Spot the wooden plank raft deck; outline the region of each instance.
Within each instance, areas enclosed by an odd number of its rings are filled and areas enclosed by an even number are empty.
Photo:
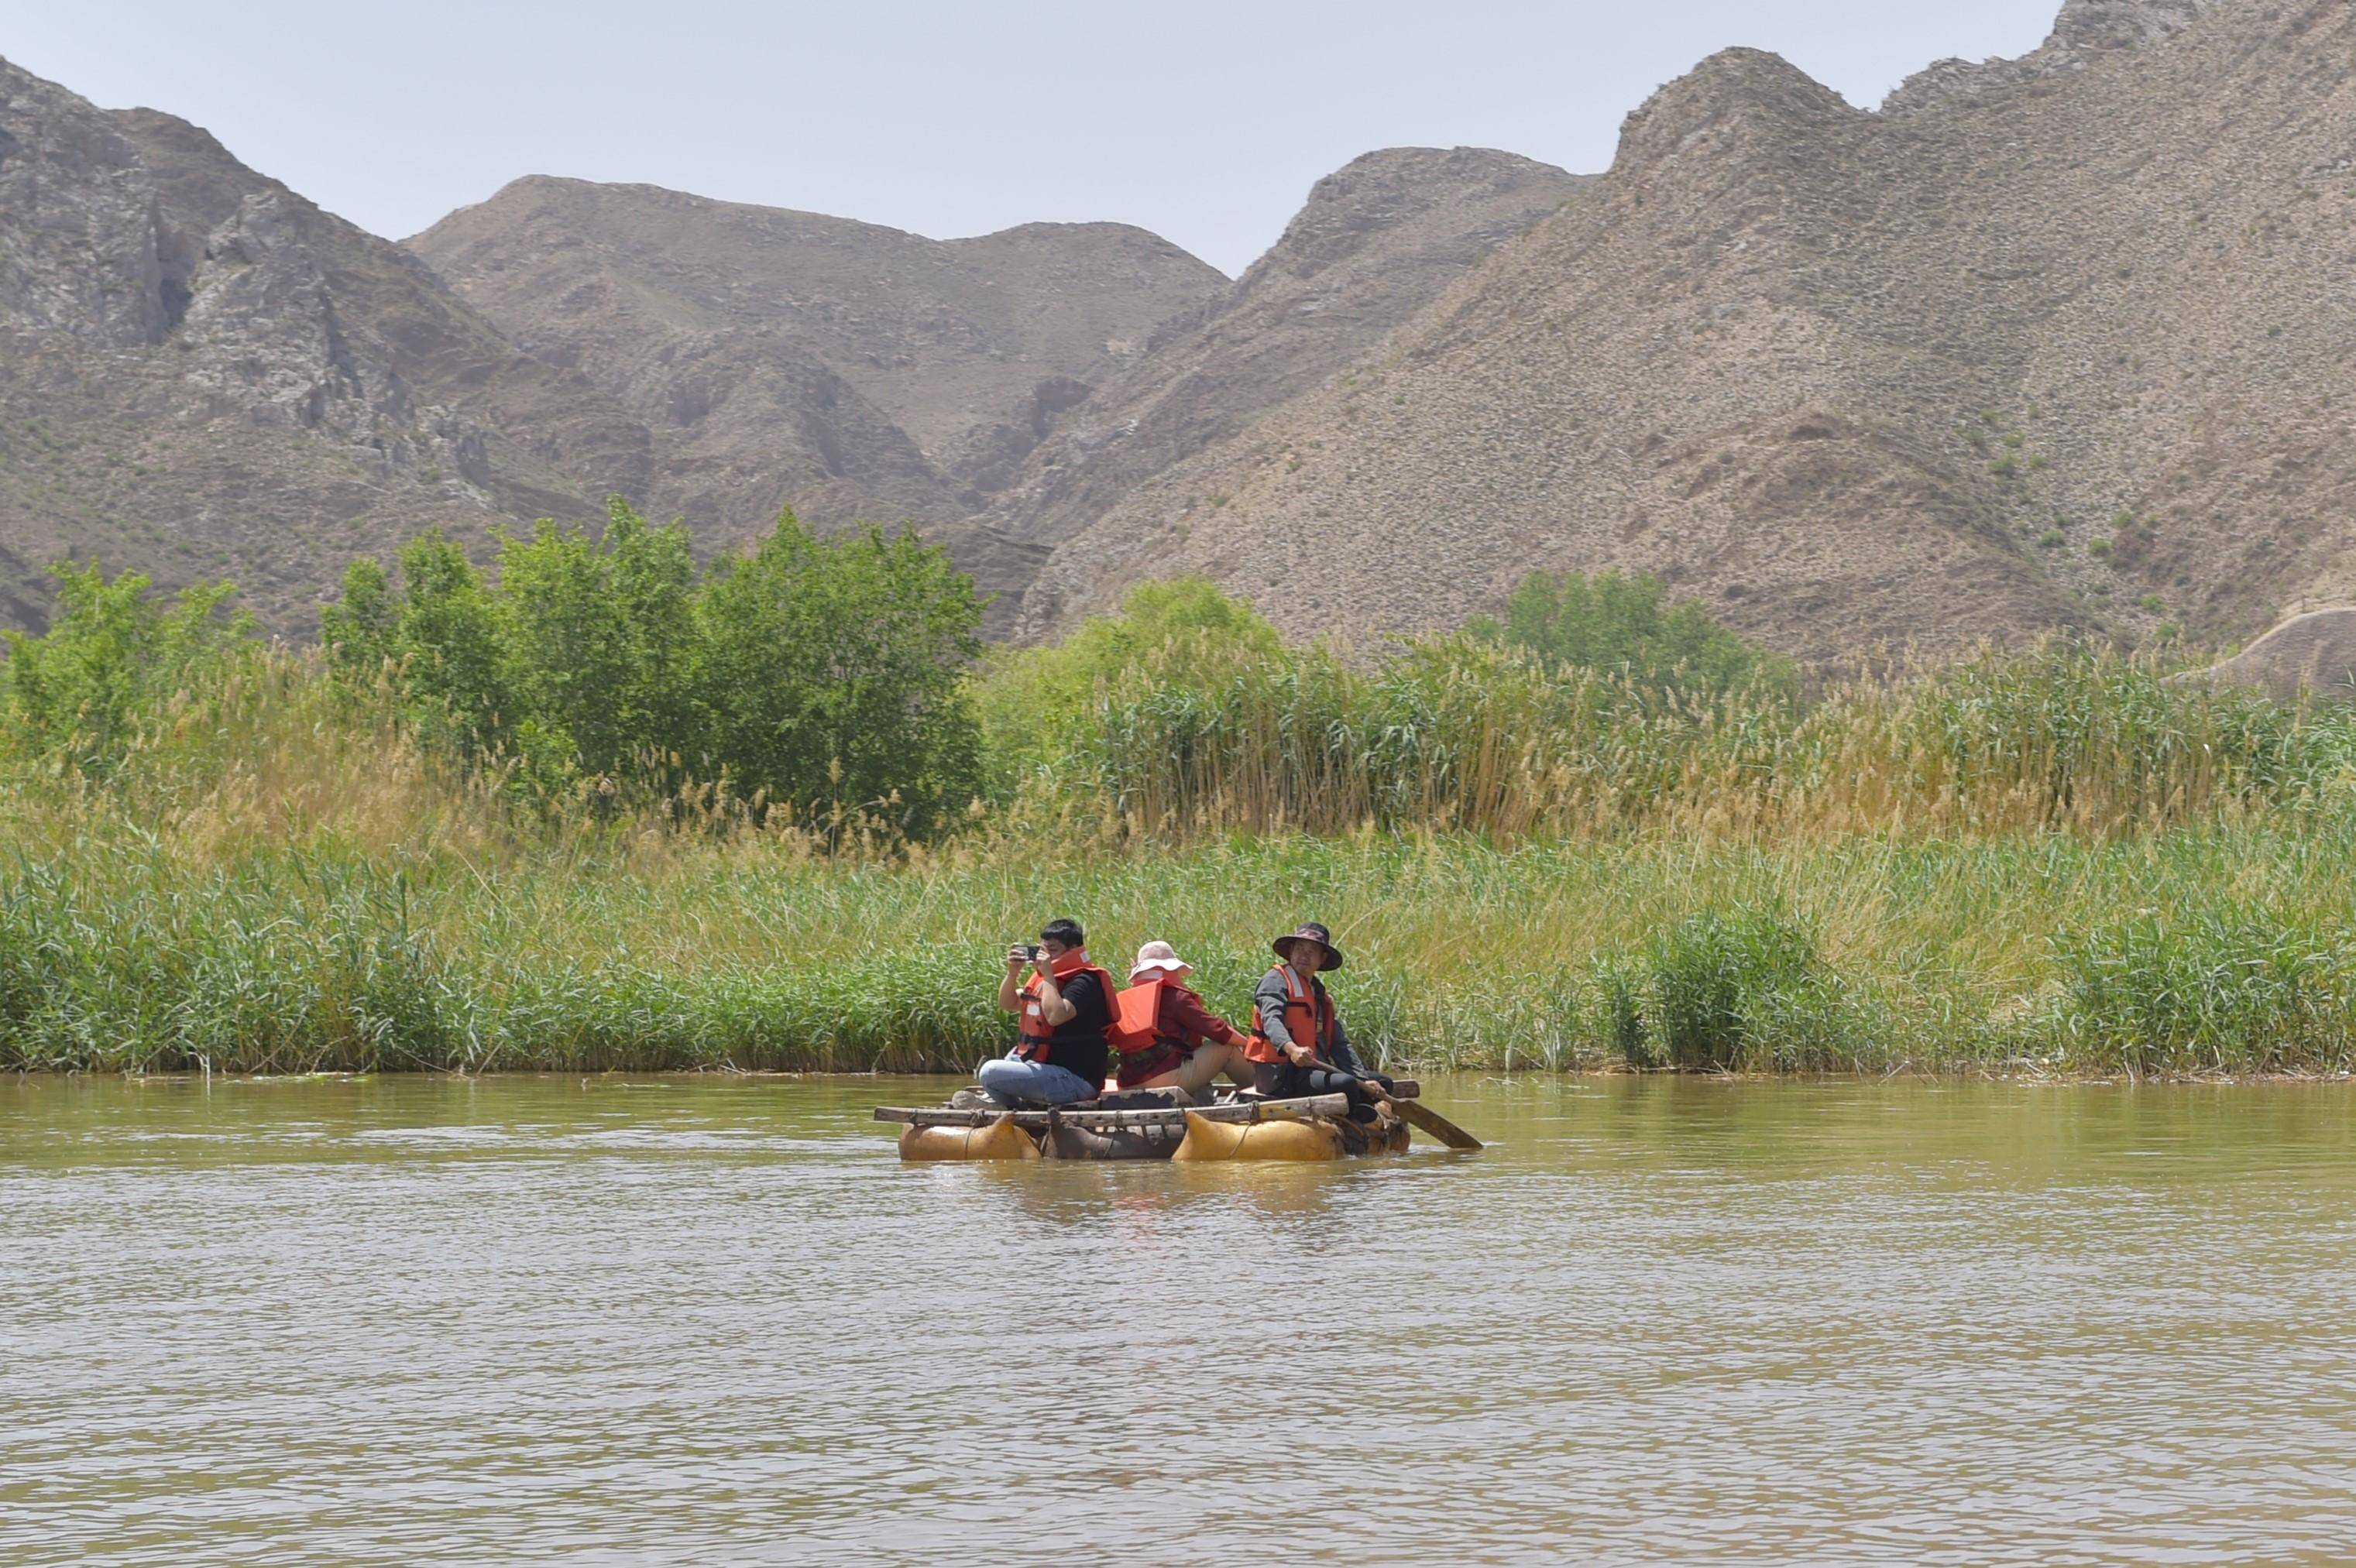
[[[1250,1124],[1265,1120],[1303,1120],[1346,1115],[1349,1103],[1345,1095],[1333,1094],[1283,1100],[1244,1099],[1204,1106],[1177,1106],[1111,1110],[1013,1111],[939,1107],[875,1107],[873,1119],[921,1126],[982,1127],[1011,1115],[1017,1127],[1042,1131],[1050,1125],[1052,1117],[1071,1127],[1096,1132],[1155,1128],[1183,1129],[1188,1112],[1213,1122]]]

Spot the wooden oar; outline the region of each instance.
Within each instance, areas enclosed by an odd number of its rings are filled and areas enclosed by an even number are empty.
[[[1325,1069],[1356,1080],[1370,1093],[1413,1127],[1419,1128],[1453,1150],[1476,1150],[1484,1147],[1479,1139],[1425,1105],[1420,1100],[1397,1099],[1387,1093],[1376,1079],[1328,1061],[1320,1061]]]

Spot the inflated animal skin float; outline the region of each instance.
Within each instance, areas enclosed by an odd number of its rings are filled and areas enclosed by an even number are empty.
[[[876,1120],[905,1124],[898,1143],[901,1158],[911,1162],[1038,1159],[1217,1161],[1315,1161],[1407,1152],[1409,1128],[1387,1105],[1378,1106],[1372,1124],[1351,1120],[1345,1096],[1333,1094],[1282,1101],[1238,1095],[1201,1105],[1175,1102],[1108,1108],[1094,1105],[1041,1110],[967,1109],[952,1107],[877,1107]],[[1391,1091],[1394,1099],[1413,1099],[1418,1085],[1401,1081]]]

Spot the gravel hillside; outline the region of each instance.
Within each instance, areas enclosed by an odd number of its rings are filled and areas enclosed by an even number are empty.
[[[1199,570],[1248,592],[1288,630],[1370,633],[1450,625],[1496,603],[1530,566],[1655,570],[1737,625],[1797,654],[1835,657],[1879,643],[1954,644],[2081,624],[2141,635],[2173,619],[2204,637],[2248,634],[2285,609],[2356,590],[2356,302],[2350,237],[2356,212],[2356,10],[2343,0],[2072,0],[2047,48],[2026,62],[1934,67],[1876,113],[1858,111],[1776,57],[1742,49],[1714,56],[1632,114],[1610,174],[1467,278],[1373,355],[1222,443],[1153,477],[1060,546],[1025,612],[1034,632],[1100,605],[1138,577]]]
[[[854,407],[862,425],[821,444],[843,465],[886,459],[891,481],[870,485],[889,511],[926,517],[968,514],[1009,479],[1055,417],[1143,348],[1157,326],[1226,290],[1222,274],[1167,241],[1129,226],[1033,224],[971,240],[940,241],[851,219],[721,202],[655,187],[535,177],[515,181],[483,205],[461,209],[408,242],[466,298],[531,352],[582,370],[709,464],[759,464],[771,432],[809,422],[839,422]],[[905,434],[888,442],[877,421]]]
[[[1232,286],[1164,329],[1143,355],[1084,402],[1033,453],[1018,481],[991,508],[991,523],[1024,539],[1055,542],[1077,531],[1155,474],[1241,431],[1259,415],[1351,365],[1494,251],[1558,208],[1584,181],[1551,166],[1499,151],[1409,148],[1371,152],[1319,182],[1277,243]]]

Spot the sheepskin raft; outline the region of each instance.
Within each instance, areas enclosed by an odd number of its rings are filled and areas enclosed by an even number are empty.
[[[1206,1105],[1163,1104],[1110,1109],[1090,1106],[1029,1111],[943,1107],[877,1107],[876,1120],[905,1124],[898,1147],[904,1161],[1033,1159],[1226,1161],[1314,1161],[1407,1151],[1408,1128],[1386,1108],[1372,1125],[1348,1120],[1346,1097],[1335,1094],[1279,1101],[1240,1096]]]
[[[1015,1125],[1010,1113],[980,1126],[909,1125],[899,1138],[899,1154],[905,1161],[937,1161],[1034,1159],[1042,1157],[1039,1145],[1028,1132]]]

